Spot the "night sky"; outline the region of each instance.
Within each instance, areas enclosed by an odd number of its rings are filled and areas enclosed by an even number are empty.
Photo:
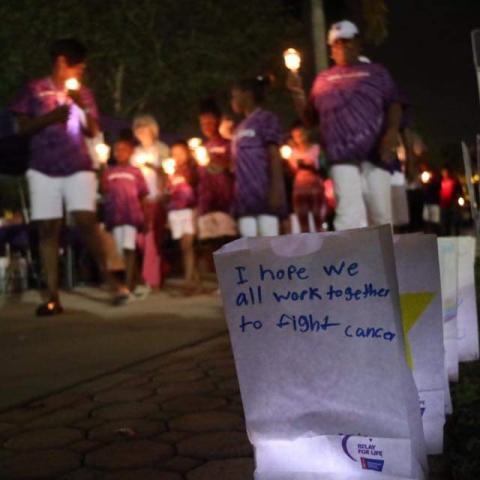
[[[398,83],[407,93],[414,107],[415,126],[433,152],[441,150],[445,146],[464,138],[468,141],[472,141],[476,133],[480,131],[480,112],[479,97],[471,48],[470,31],[480,26],[480,0],[391,0],[387,2],[390,10],[389,21],[389,36],[382,46],[368,49],[367,53],[374,59],[388,66]]]

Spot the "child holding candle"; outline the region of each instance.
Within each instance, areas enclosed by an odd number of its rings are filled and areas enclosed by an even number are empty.
[[[199,119],[200,127],[206,140],[204,144],[209,158],[208,165],[198,167],[198,234],[200,239],[204,240],[232,236],[236,236],[236,228],[235,223],[230,214],[233,197],[233,178],[232,171],[230,141],[222,137],[219,131],[221,116],[220,110],[212,99],[206,99],[201,105]]]
[[[195,190],[197,182],[197,176],[195,163],[187,143],[183,141],[179,141],[172,146],[171,153],[175,163],[175,171],[169,175],[167,184],[168,194],[168,221],[173,240],[179,240],[181,249],[184,270],[185,288],[188,293],[194,293],[199,288],[199,276],[196,264],[196,258],[194,248],[195,230],[195,215],[196,199]]]
[[[279,152],[279,146],[282,139],[282,132],[278,118],[273,113],[262,108],[262,104],[265,96],[265,86],[270,82],[264,76],[237,82],[232,89],[232,108],[235,113],[242,114],[245,118],[236,128],[232,144],[233,161],[235,168],[236,181],[234,197],[234,211],[238,219],[238,228],[242,236],[274,236],[279,234],[280,228],[280,217],[286,217],[287,211],[283,167]]]
[[[138,230],[144,229],[144,201],[148,194],[148,189],[141,171],[130,164],[134,149],[133,139],[125,137],[119,139],[114,146],[114,158],[117,165],[109,167],[104,171],[102,179],[102,189],[105,195],[105,217],[107,228],[112,229],[117,248],[124,258],[126,274],[126,283],[130,292],[134,291],[136,284],[136,240]]]

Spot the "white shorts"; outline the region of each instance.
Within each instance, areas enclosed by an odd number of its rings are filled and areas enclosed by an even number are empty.
[[[436,204],[425,204],[423,208],[423,220],[428,223],[430,223],[439,224],[441,220],[441,213],[440,206]]]
[[[137,230],[134,226],[128,225],[121,225],[113,228],[112,232],[118,252],[122,254],[124,250],[136,250],[136,242]]]
[[[212,212],[201,216],[198,219],[198,238],[204,240],[223,237],[236,236],[237,234],[237,228],[235,220],[229,215],[223,212]]]
[[[195,230],[194,213],[193,209],[182,209],[180,210],[173,210],[168,213],[168,221],[172,236],[173,239],[176,240],[180,239],[183,235],[195,235]]]
[[[271,215],[260,215],[258,216],[246,216],[238,219],[238,228],[239,232],[242,237],[259,237],[275,236],[279,235],[280,229],[280,225],[278,217]]]
[[[96,204],[97,182],[95,172],[85,171],[81,171],[65,177],[52,177],[35,170],[29,169],[26,174],[29,189],[31,212],[31,220],[44,220],[59,219],[63,217],[63,205],[65,205],[67,212],[84,211],[96,212]]]
[[[391,173],[368,162],[363,162],[360,168],[353,165],[333,165],[330,171],[334,184],[336,203],[335,230],[343,230],[383,224],[392,224]]]

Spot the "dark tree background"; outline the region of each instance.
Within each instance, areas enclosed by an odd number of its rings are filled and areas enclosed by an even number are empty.
[[[304,47],[305,37],[298,9],[289,3],[276,0],[243,0],[239,2],[228,0],[204,0],[198,1],[176,0],[48,0],[1,0],[0,5],[0,17],[2,21],[0,36],[2,67],[0,74],[0,104],[5,105],[25,79],[49,73],[48,46],[52,39],[67,36],[76,36],[87,44],[90,51],[87,82],[93,87],[103,113],[127,119],[140,110],[153,112],[167,129],[184,129],[194,120],[198,100],[205,95],[217,94],[224,99],[234,79],[266,72],[282,75],[282,50],[291,43]]]

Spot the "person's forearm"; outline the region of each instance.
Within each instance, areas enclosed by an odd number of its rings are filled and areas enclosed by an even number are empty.
[[[28,117],[24,116],[20,117],[17,117],[18,131],[19,135],[29,135],[34,134],[42,130],[51,124],[51,120],[49,114],[45,114],[45,115],[37,117]]]
[[[86,124],[84,128],[84,134],[89,137],[95,137],[100,131],[99,125],[97,119],[87,112],[86,113]]]

